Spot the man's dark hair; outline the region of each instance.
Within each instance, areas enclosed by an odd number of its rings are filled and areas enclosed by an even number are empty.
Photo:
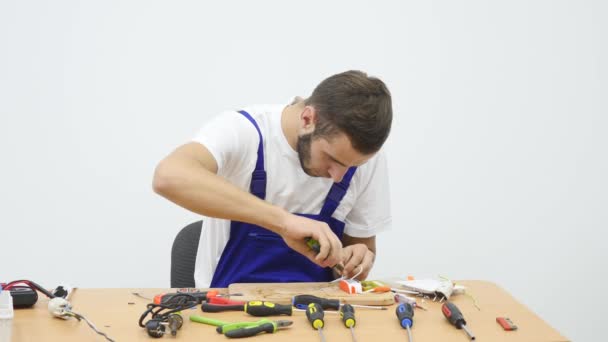
[[[348,136],[354,149],[363,154],[368,154],[377,152],[386,140],[390,131],[392,119],[392,105],[390,93],[384,82],[377,78],[368,76],[365,72],[352,70],[334,75],[322,81],[314,90],[311,96],[305,100],[305,104],[313,106],[316,110],[317,120],[313,137],[330,137],[341,132]]]

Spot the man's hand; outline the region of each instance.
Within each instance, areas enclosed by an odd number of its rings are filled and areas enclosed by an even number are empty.
[[[342,243],[329,227],[327,223],[288,213],[283,222],[283,229],[278,232],[289,247],[303,255],[319,266],[324,267],[332,267],[342,260]],[[306,243],[306,238],[311,238],[317,240],[320,246],[320,251],[317,255]]]
[[[367,277],[373,265],[375,258],[375,253],[370,250],[366,245],[362,243],[349,245],[343,248],[343,255],[342,261],[344,265],[344,270],[343,275],[349,278],[354,276],[361,271],[361,273],[355,278],[358,280],[365,280]]]
[[[360,270],[359,266],[361,266],[362,270],[360,274],[355,278],[358,280],[362,280],[366,279],[372,267],[375,260],[376,248],[375,236],[365,237],[354,237],[344,233],[342,240],[344,245],[343,252],[344,275],[348,277],[351,277],[357,274]]]

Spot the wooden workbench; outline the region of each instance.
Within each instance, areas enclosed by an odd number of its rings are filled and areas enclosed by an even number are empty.
[[[504,290],[492,283],[483,281],[460,281],[459,283],[467,286],[476,299],[481,309],[477,310],[469,297],[453,295],[452,300],[463,312],[470,328],[479,341],[556,342],[568,340],[527,308],[518,302]],[[135,292],[151,297],[158,293],[167,292],[167,289],[77,289],[70,300],[74,311],[84,315],[101,330],[117,341],[152,341],[143,328],[138,327],[138,319],[149,301],[131,294]],[[42,297],[33,308],[16,310],[13,325],[13,342],[63,341],[104,341],[103,337],[96,334],[85,323],[71,319],[67,321],[51,317],[47,310],[48,299]],[[371,341],[407,341],[407,334],[397,323],[394,304],[385,311],[356,309],[357,324],[354,331],[358,342]],[[440,303],[427,302],[428,311],[416,309],[414,318],[413,337],[415,341],[452,341],[463,342],[469,340],[463,330],[456,329],[447,323],[440,310]],[[217,333],[214,327],[188,321],[192,314],[206,316],[224,321],[254,321],[260,319],[241,312],[203,313],[199,307],[184,312],[184,325],[175,339],[182,341],[227,341],[226,337]],[[295,321],[291,328],[272,334],[260,335],[253,338],[259,341],[320,341],[319,334],[311,328],[303,312],[294,312],[292,317],[282,316],[281,318]],[[337,314],[326,314],[325,336],[327,341],[351,341],[350,331],[342,325]],[[507,316],[520,328],[516,331],[506,332],[494,321],[497,316]],[[174,339],[169,335],[158,340]],[[279,283],[268,286],[281,286]]]

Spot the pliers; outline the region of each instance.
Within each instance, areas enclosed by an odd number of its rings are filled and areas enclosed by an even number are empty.
[[[195,315],[191,315],[189,320],[196,322],[217,326],[216,331],[223,334],[228,337],[233,338],[250,337],[262,332],[273,333],[277,330],[290,326],[294,323],[288,320],[283,320],[273,321],[265,318],[255,322],[244,322],[230,323]]]
[[[293,325],[293,322],[288,320],[282,320],[274,321],[266,319],[255,322],[250,322],[234,323],[216,328],[218,332],[223,333],[226,337],[235,338],[250,337],[262,332],[273,333],[280,329]]]

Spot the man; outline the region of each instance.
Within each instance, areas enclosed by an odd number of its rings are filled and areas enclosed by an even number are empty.
[[[380,149],[389,135],[392,119],[391,95],[383,82],[360,71],[348,71],[330,77],[321,82],[307,99],[296,98],[290,105],[246,107],[241,110],[222,113],[202,128],[194,141],[177,148],[157,166],[154,177],[154,191],[187,209],[205,216],[197,256],[195,278],[197,287],[224,287],[237,282],[272,282],[329,281],[335,277],[330,267],[342,262],[344,268],[343,275],[365,279],[373,265],[376,251],[375,234],[389,228],[391,222],[386,161]],[[306,244],[308,237],[317,240],[321,246],[318,254]]]

